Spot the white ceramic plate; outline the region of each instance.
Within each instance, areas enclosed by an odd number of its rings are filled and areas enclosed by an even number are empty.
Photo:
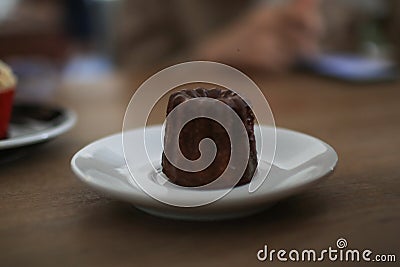
[[[270,172],[265,181],[257,191],[250,193],[246,185],[235,188],[222,198],[208,205],[192,208],[186,208],[170,206],[157,201],[135,186],[128,182],[129,173],[124,159],[122,145],[122,134],[116,134],[99,140],[85,147],[74,156],[71,162],[72,169],[79,179],[92,188],[113,198],[131,203],[138,208],[154,215],[178,219],[195,220],[214,220],[241,217],[252,214],[267,208],[281,199],[304,190],[333,171],[338,159],[337,155],[333,148],[319,139],[297,132],[280,128],[276,128],[277,146],[275,159]],[[160,161],[162,152],[161,136],[162,126],[158,125],[146,129],[148,135],[155,137],[148,143],[151,147],[148,152],[150,160],[156,163]],[[142,128],[128,132],[130,138],[137,138]],[[264,131],[273,131],[273,128],[262,126],[254,129]],[[143,175],[148,175],[153,171],[150,167],[143,170]],[[145,164],[147,156],[142,154],[143,161],[136,164]]]
[[[9,138],[0,141],[0,150],[5,152],[48,141],[66,132],[73,127],[76,121],[76,114],[70,110],[56,107],[49,107],[33,104],[16,104],[13,108],[13,114],[9,129]]]

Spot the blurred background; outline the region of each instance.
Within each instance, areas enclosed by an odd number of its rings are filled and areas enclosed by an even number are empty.
[[[360,74],[353,71],[368,62],[371,68],[363,71],[362,80],[368,75],[375,75],[379,72],[378,78],[393,78],[393,71],[400,60],[400,2],[395,0],[304,0],[280,1],[266,0],[262,1],[226,0],[169,0],[1,0],[0,5],[0,58],[11,65],[19,79],[17,98],[42,101],[51,98],[60,83],[89,83],[101,80],[116,72],[128,75],[151,73],[167,65],[190,60],[213,60],[230,64],[244,71],[253,70],[271,75],[306,69],[321,74],[327,74],[348,80]]]

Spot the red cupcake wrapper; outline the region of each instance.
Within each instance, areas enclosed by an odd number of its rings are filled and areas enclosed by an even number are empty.
[[[10,88],[10,90],[5,90],[0,91],[0,139],[3,139],[7,137],[8,129],[11,117],[12,107],[13,104],[14,88]]]

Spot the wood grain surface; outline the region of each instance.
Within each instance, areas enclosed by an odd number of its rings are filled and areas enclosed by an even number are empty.
[[[361,85],[348,84],[300,74],[293,74],[277,77],[265,77],[254,73],[253,78],[267,96],[275,116],[277,125],[313,135],[332,145],[339,155],[339,163],[334,174],[307,191],[279,202],[272,208],[254,216],[237,220],[199,223],[169,220],[153,217],[135,209],[128,204],[109,199],[89,189],[74,176],[69,165],[70,159],[80,148],[97,139],[120,131],[124,112],[130,96],[142,79],[132,79],[127,82],[117,77],[110,77],[96,84],[86,86],[68,85],[61,88],[56,102],[75,110],[79,117],[76,127],[68,133],[42,146],[35,148],[21,158],[0,166],[0,266],[248,266],[282,265],[276,262],[258,262],[256,252],[266,244],[271,248],[279,249],[308,248],[321,249],[333,246],[339,237],[346,238],[350,248],[370,249],[375,253],[397,254],[397,264],[400,256],[400,83]],[[154,111],[152,123],[163,121],[165,109],[161,107]],[[343,266],[342,262],[324,262],[324,265]],[[292,263],[295,265],[313,265],[309,263]],[[387,262],[381,266],[395,266]],[[367,266],[361,262],[353,265]]]

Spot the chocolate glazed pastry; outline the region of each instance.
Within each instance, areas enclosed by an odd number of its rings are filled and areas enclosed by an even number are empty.
[[[229,162],[231,154],[231,148],[230,139],[224,128],[217,122],[207,118],[197,118],[188,122],[179,133],[177,128],[178,122],[167,119],[164,140],[164,149],[167,150],[172,145],[171,138],[179,134],[179,145],[182,153],[188,160],[195,160],[200,157],[199,144],[202,139],[209,138],[215,142],[217,149],[216,157],[212,163],[205,169],[198,172],[189,172],[178,169],[170,163],[164,153],[162,156],[162,170],[172,183],[182,186],[193,187],[205,185],[217,179],[225,170]],[[251,181],[257,167],[257,156],[254,132],[254,115],[251,109],[241,97],[232,91],[224,89],[207,89],[199,88],[192,90],[183,90],[175,93],[170,96],[167,110],[167,116],[178,105],[190,99],[201,97],[207,97],[216,99],[223,102],[235,111],[243,123],[247,132],[250,151],[249,158],[243,160],[247,160],[247,166],[244,173],[236,186],[245,184]],[[233,120],[227,116],[226,121],[228,125]],[[240,146],[245,144],[235,144]],[[201,114],[201,109],[198,113]]]

